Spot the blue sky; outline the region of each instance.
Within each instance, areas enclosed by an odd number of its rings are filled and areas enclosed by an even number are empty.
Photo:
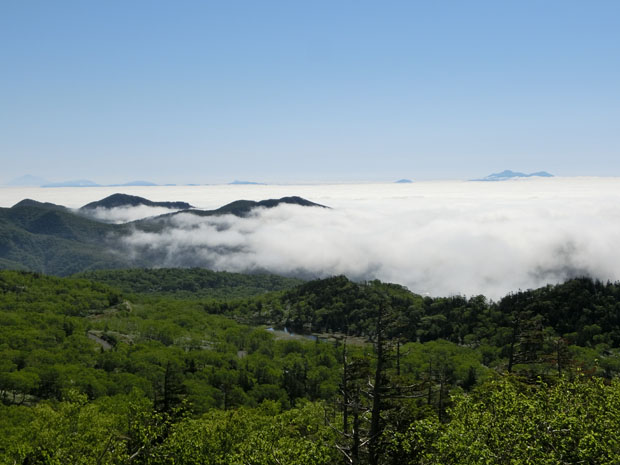
[[[55,180],[87,178],[106,183],[144,179],[164,183],[209,183],[245,179],[272,182],[474,178],[507,168],[523,171],[546,170],[558,175],[620,175],[620,2],[614,1],[372,1],[108,1],[3,1],[0,7],[0,183],[27,173]]]

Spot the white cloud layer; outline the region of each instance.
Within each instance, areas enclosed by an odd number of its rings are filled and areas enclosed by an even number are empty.
[[[559,282],[576,275],[586,275],[605,280],[620,280],[620,178],[553,178],[494,183],[470,182],[430,182],[407,184],[268,186],[217,186],[134,188],[125,192],[158,201],[184,200],[202,209],[212,209],[234,200],[277,198],[288,195],[298,195],[315,202],[331,206],[332,210],[286,205],[256,212],[249,218],[232,217],[202,218],[182,213],[160,234],[136,232],[125,240],[129,251],[161,256],[162,266],[206,266],[220,270],[238,271],[259,270],[314,277],[344,274],[354,279],[380,279],[405,285],[415,292],[439,295],[481,293],[497,299],[508,292]],[[24,195],[10,190],[0,190],[0,202],[27,197],[72,206],[99,199],[114,192],[77,189],[40,189]],[[153,211],[120,213],[127,219],[153,215]]]
[[[127,238],[126,245],[132,249],[162,253],[163,266],[206,266],[219,270],[238,271],[259,270],[316,277],[344,274],[354,279],[378,279],[403,284],[415,292],[436,295],[464,294],[471,295],[482,293],[495,299],[511,291],[560,282],[570,277],[588,275],[605,280],[620,280],[620,184],[593,180],[555,180],[500,183],[448,183],[430,186],[425,194],[417,190],[406,190],[396,186],[384,186],[383,196],[359,186],[351,186],[347,196],[333,197],[331,203],[319,195],[308,199],[334,205],[332,210],[284,205],[277,208],[259,210],[247,218],[234,217],[202,218],[182,213],[160,234],[137,232]]]

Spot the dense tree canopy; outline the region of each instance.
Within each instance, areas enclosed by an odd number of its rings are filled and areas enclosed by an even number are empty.
[[[616,379],[620,366],[620,285],[583,279],[513,294],[493,303],[482,296],[437,298],[417,296],[400,286],[378,282],[354,283],[343,277],[299,283],[277,277],[221,274],[199,270],[133,270],[90,273],[68,279],[16,271],[0,272],[0,463],[41,464],[190,464],[455,463],[614,463],[620,452],[615,433],[620,426],[620,388]]]

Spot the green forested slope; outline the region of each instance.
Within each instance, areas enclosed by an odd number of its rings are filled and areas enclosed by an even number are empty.
[[[7,269],[25,269],[59,275],[67,275],[88,269],[127,267],[128,263],[123,257],[113,252],[112,234],[119,234],[122,229],[113,225],[107,225],[78,216],[61,207],[37,203],[21,203],[9,209],[0,208],[0,267]]]

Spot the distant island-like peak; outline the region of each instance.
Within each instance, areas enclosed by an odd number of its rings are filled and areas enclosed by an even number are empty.
[[[139,186],[144,187],[157,186],[158,184],[149,181],[141,180],[136,180],[134,181],[128,182],[123,184],[119,184],[119,186]]]
[[[409,179],[405,179],[403,178],[404,179],[400,179],[396,181],[395,182],[395,183],[402,184],[408,184],[413,182],[413,181]]]
[[[31,175],[28,174],[17,178],[13,179],[6,184],[6,186],[15,187],[39,187],[45,184],[49,184],[49,181],[43,178]]]
[[[255,182],[249,181],[235,180],[231,182],[230,181],[229,185],[266,185],[265,183]]]
[[[521,172],[517,172],[509,170],[505,170],[498,173],[493,173],[483,178],[479,179],[475,179],[472,181],[501,181],[518,178],[543,177],[553,177],[553,175],[545,171],[541,171],[528,174]]]
[[[92,181],[85,179],[78,179],[80,180],[75,180],[60,182],[56,182],[42,185],[41,187],[51,188],[52,187],[100,187],[100,185]]]

